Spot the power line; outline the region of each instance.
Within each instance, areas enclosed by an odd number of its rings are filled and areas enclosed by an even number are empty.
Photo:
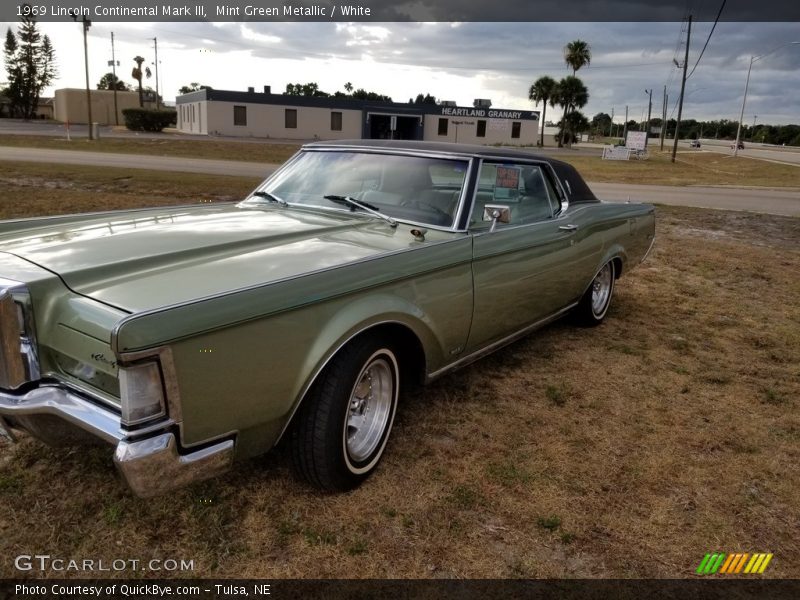
[[[717,24],[724,8],[727,0],[722,0],[722,3],[717,14],[715,21],[710,31],[706,41],[696,62],[694,66],[691,71],[687,77],[687,79],[690,78],[699,64],[702,57],[706,49]]]

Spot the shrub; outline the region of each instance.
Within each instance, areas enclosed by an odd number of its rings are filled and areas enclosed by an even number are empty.
[[[172,110],[155,110],[139,108],[129,108],[122,111],[125,120],[125,124],[128,129],[136,131],[141,131],[160,132],[166,127],[176,123],[176,111]]]

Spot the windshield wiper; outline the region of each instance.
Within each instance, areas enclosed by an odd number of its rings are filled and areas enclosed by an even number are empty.
[[[355,208],[359,208],[374,216],[378,217],[388,222],[393,227],[397,227],[397,222],[389,216],[380,213],[376,207],[367,203],[359,201],[349,196],[333,195],[324,195],[323,197],[326,199],[339,204],[343,204],[351,207],[351,210],[355,210]]]
[[[287,202],[271,193],[265,191],[259,190],[252,193],[251,195],[271,202],[277,203],[284,207],[288,207],[289,205]]]

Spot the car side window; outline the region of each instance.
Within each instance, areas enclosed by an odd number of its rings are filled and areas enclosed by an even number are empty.
[[[558,193],[554,187],[551,179],[546,172],[543,171],[542,174],[544,180],[550,203],[552,212],[555,216],[561,209],[561,201]]]
[[[508,224],[498,223],[498,227],[505,227],[536,222],[552,218],[559,205],[557,197],[551,185],[544,175],[540,166],[527,164],[484,162],[480,171],[473,209],[470,221],[470,228],[479,230],[490,226],[489,222],[483,221],[484,208],[488,203],[509,206],[510,220]]]

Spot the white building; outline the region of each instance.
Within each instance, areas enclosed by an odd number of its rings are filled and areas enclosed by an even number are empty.
[[[306,140],[313,139],[403,139],[484,144],[521,145],[535,145],[538,139],[539,111],[493,109],[485,101],[477,102],[477,107],[461,107],[449,105],[414,104],[360,100],[344,97],[313,97],[272,94],[266,85],[263,93],[216,90],[201,90],[176,97],[177,127],[182,132],[195,134]]]

